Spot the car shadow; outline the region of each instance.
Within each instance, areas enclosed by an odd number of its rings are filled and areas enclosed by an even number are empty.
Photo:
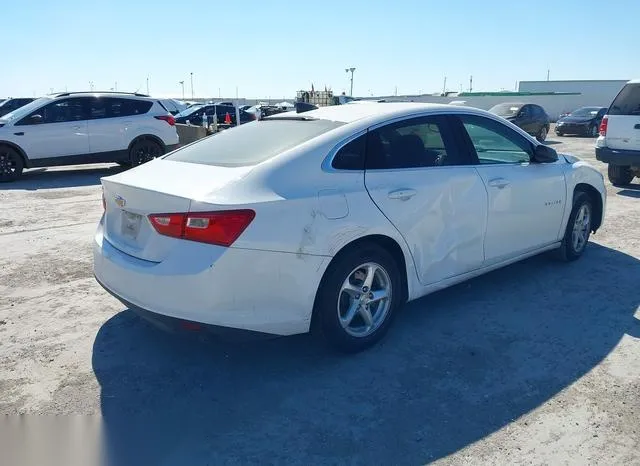
[[[634,184],[630,184],[616,193],[617,194],[623,196],[635,198],[640,198],[640,183],[636,183]]]
[[[548,145],[553,145],[562,144],[562,141],[552,140],[545,140],[543,144]]]
[[[234,343],[172,335],[148,325],[127,309],[103,324],[94,341],[92,366],[101,388],[101,409],[104,422],[106,454],[112,464],[325,464],[420,464],[442,458],[498,430],[549,400],[598,365],[616,346],[626,333],[640,338],[640,322],[633,317],[640,301],[640,261],[632,256],[592,243],[582,260],[568,264],[557,263],[544,254],[407,304],[398,316],[390,333],[380,345],[357,355],[343,356],[328,351],[314,338],[306,335],[265,341]]]
[[[14,182],[0,184],[0,190],[32,190],[77,187],[99,185],[101,177],[113,175],[124,171],[124,168],[117,165],[107,166],[102,166],[98,167],[49,170],[45,168],[30,169],[24,172],[20,179]]]

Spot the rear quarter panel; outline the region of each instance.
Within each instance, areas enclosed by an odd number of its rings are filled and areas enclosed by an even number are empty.
[[[334,141],[318,146],[307,144],[299,147],[305,156],[283,156],[262,164],[237,183],[206,197],[203,201],[232,208],[253,208],[257,216],[232,247],[283,252],[295,255],[302,262],[310,256],[333,257],[351,242],[368,235],[383,235],[395,240],[402,250],[407,266],[410,298],[415,287],[417,278],[412,257],[402,236],[373,203],[364,187],[364,171],[329,172],[321,168],[322,161],[335,145]],[[193,201],[191,210],[205,210],[205,205]],[[318,270],[320,279],[324,270]],[[329,265],[329,260],[322,267]]]

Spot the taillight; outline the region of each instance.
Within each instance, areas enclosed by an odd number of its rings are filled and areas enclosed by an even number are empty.
[[[608,117],[606,114],[601,121],[600,127],[599,128],[599,132],[600,136],[606,136],[608,124]]]
[[[255,211],[248,210],[239,210],[208,212],[176,213],[164,214],[153,214],[149,215],[150,222],[158,233],[166,236],[228,247],[234,243],[255,217]]]
[[[176,121],[174,116],[169,114],[170,115],[167,115],[155,116],[156,119],[165,121],[166,122],[171,126],[175,126],[175,121]]]

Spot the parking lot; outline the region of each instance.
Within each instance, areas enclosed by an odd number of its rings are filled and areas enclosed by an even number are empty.
[[[407,304],[384,343],[352,357],[331,353],[310,336],[262,340],[245,340],[169,334],[150,326],[101,289],[92,276],[92,237],[102,212],[100,178],[120,170],[115,164],[28,170],[20,181],[0,186],[0,412],[6,414],[100,414],[107,451],[114,459],[130,458],[133,450],[144,459],[139,464],[198,464],[297,463],[418,464],[435,461],[445,464],[640,464],[640,424],[640,183],[624,189],[608,185],[609,198],[604,223],[581,260],[566,265],[545,254]],[[555,137],[552,132],[548,143],[560,152],[573,153],[595,164],[606,176],[606,166],[594,160],[593,138]]]

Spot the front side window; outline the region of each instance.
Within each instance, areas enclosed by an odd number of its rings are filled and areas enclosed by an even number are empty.
[[[70,122],[86,120],[85,109],[85,98],[69,98],[71,99],[57,100],[33,112],[18,123],[18,125],[46,124]],[[35,115],[40,115],[40,119],[35,121],[32,117]]]
[[[390,169],[432,167],[450,165],[461,165],[467,162],[460,155],[448,136],[447,118],[443,116],[414,118],[385,126],[369,131],[367,141],[366,169]]]
[[[478,158],[480,164],[502,164],[507,163],[518,164],[530,162],[531,158],[532,146],[527,140],[505,125],[494,120],[487,118],[474,115],[464,115],[460,117],[464,127],[477,154]]]

